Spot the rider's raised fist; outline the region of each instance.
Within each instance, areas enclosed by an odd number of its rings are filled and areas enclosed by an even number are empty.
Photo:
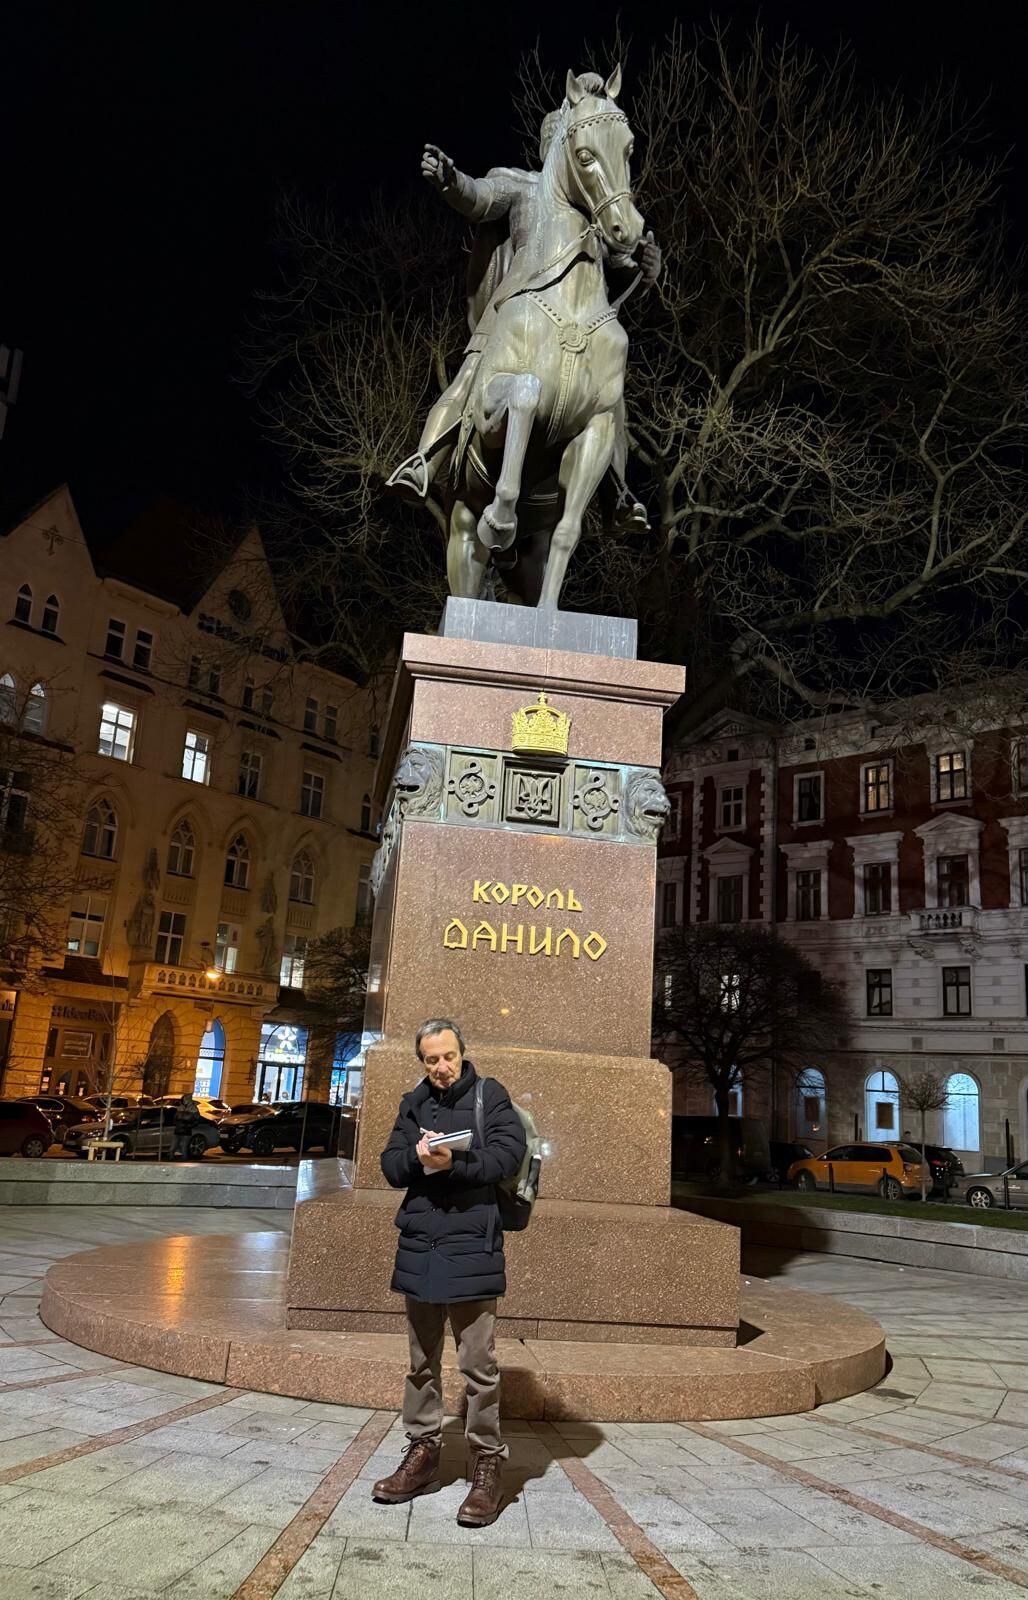
[[[444,190],[452,184],[455,174],[455,166],[452,160],[436,146],[426,144],[421,161],[422,176],[439,190]]]

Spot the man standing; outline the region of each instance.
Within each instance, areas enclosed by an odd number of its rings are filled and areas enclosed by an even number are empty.
[[[500,1376],[494,1348],[496,1301],[506,1290],[502,1229],[494,1185],[517,1172],[526,1149],[525,1133],[504,1087],[493,1079],[483,1082],[484,1143],[465,1150],[428,1149],[432,1135],[473,1130],[476,1070],[466,1057],[460,1028],[449,1019],[432,1019],[418,1029],[414,1046],[426,1076],[403,1100],[380,1164],[389,1184],[407,1191],[397,1219],[400,1235],[391,1289],[405,1295],[411,1365],[404,1389],[403,1418],[409,1444],[398,1471],[374,1484],[374,1499],[398,1503],[438,1488],[443,1412],[441,1365],[447,1319],[455,1338],[460,1369],[467,1387],[466,1438],[476,1456],[471,1488],[457,1514],[460,1525],[478,1527],[494,1522],[502,1505],[502,1463],[508,1453],[499,1430]]]
[[[175,1108],[173,1125],[174,1139],[173,1159],[188,1158],[191,1137],[196,1127],[202,1120],[202,1115],[191,1092],[185,1092]]]

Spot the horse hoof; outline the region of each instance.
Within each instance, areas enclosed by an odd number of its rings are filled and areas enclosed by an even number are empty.
[[[515,541],[517,530],[517,521],[516,516],[506,523],[495,514],[495,501],[484,510],[478,524],[478,538],[485,547],[494,551],[502,551],[508,549]]]
[[[427,497],[430,482],[427,461],[423,454],[416,453],[399,465],[386,482],[385,487],[386,492],[411,504],[422,504]]]

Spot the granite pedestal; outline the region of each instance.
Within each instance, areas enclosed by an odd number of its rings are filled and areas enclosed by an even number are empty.
[[[634,660],[634,627],[620,619],[573,618],[463,603],[447,605],[442,636],[406,635],[393,690],[377,791],[383,817],[366,1026],[379,1040],[368,1050],[353,1189],[337,1185],[298,1197],[288,1281],[288,1325],[309,1330],[401,1331],[403,1304],[389,1290],[396,1239],[393,1221],[399,1197],[386,1187],[378,1162],[401,1097],[422,1075],[411,1042],[424,1017],[450,1015],[460,1020],[479,1071],[499,1078],[532,1113],[546,1149],[539,1203],[528,1231],[507,1237],[509,1290],[501,1310],[508,1336],[604,1343],[734,1346],[738,1321],[738,1233],[670,1208],[670,1073],[650,1056],[656,842],[666,803],[659,780],[663,715],[684,689],[682,668]],[[598,639],[614,654],[589,653]]]

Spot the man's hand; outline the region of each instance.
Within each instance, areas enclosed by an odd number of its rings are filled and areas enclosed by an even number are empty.
[[[421,162],[421,174],[437,191],[442,192],[453,183],[456,173],[455,164],[442,150],[432,144],[425,144]]]
[[[452,1151],[445,1147],[435,1151],[429,1149],[428,1140],[431,1135],[423,1130],[422,1137],[416,1147],[416,1154],[422,1165],[432,1171],[444,1171],[450,1169],[453,1163]]]
[[[659,277],[662,269],[662,252],[655,240],[652,230],[648,230],[638,248],[637,263],[641,272],[642,282],[645,288],[653,287]]]

